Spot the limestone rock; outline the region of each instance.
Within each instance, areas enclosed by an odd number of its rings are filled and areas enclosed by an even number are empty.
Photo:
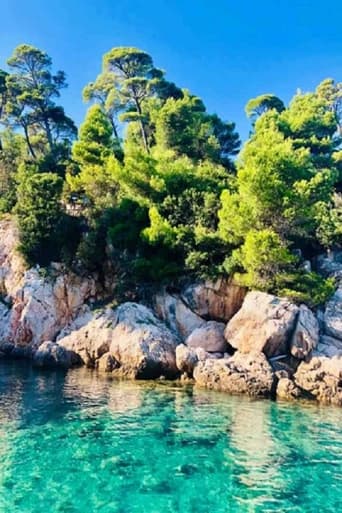
[[[298,359],[307,359],[311,354],[313,350],[317,347],[319,340],[319,325],[315,316],[309,308],[304,305],[300,305],[296,326],[290,342],[290,351],[293,356]]]
[[[237,352],[231,357],[222,359],[208,359],[203,362],[199,362],[195,368],[194,373],[194,377],[197,384],[211,389],[219,390],[235,394],[244,393],[253,396],[259,396],[268,397],[274,395],[275,376],[264,354],[262,353],[251,353],[245,354]]]
[[[164,291],[155,296],[154,302],[155,304],[155,310],[158,317],[166,323],[168,327],[176,333],[183,339],[190,335],[192,331],[201,326],[206,322],[203,319],[195,313],[189,308],[187,306],[178,295],[172,295]]]
[[[97,370],[101,372],[108,372],[106,373],[112,372],[116,367],[117,369],[119,365],[109,352],[108,352],[104,354],[96,361],[95,365]]]
[[[342,287],[340,287],[335,293],[331,299],[327,303],[325,312],[324,317],[324,321],[325,333],[330,336],[338,339],[342,340]]]
[[[231,279],[220,278],[215,281],[208,280],[191,285],[182,290],[181,296],[185,304],[194,312],[201,317],[207,320],[213,319],[214,320],[226,322],[231,319],[236,312],[240,309],[246,294],[246,289],[238,285]]]
[[[117,321],[117,317],[115,311],[111,309],[108,309],[94,313],[90,321],[85,325],[79,329],[73,331],[68,335],[62,339],[58,340],[58,344],[72,352],[78,355],[82,362],[89,367],[95,366],[95,362],[108,352],[112,341],[113,331]]]
[[[10,217],[5,217],[0,220],[0,293],[3,297],[10,296],[14,296],[16,292],[20,287],[22,283],[23,277],[27,267],[23,259],[17,251],[18,241],[18,230],[14,220]]]
[[[302,362],[298,368],[294,377],[296,385],[321,402],[342,406],[342,358],[335,356],[331,358],[322,356],[318,357],[314,357],[308,362]]]
[[[199,359],[195,349],[188,347],[184,344],[181,344],[176,347],[176,365],[179,371],[188,375],[186,376],[193,376],[193,371]]]
[[[228,349],[228,345],[224,337],[225,324],[215,321],[209,321],[200,327],[194,330],[185,341],[186,345],[191,348],[201,348],[208,352],[216,352],[225,353]]]
[[[178,374],[175,353],[179,340],[163,323],[156,318],[152,311],[144,306],[133,303],[125,303],[116,308],[116,325],[112,333],[112,339],[110,347],[110,353],[120,365],[120,373],[126,376],[142,379],[155,378],[163,375],[167,377],[173,377]]]
[[[233,318],[229,322],[225,331],[225,337],[229,344],[243,353],[254,352],[263,352],[269,357],[279,355],[287,352],[289,339],[295,327],[297,316],[300,309],[288,300],[279,298],[275,296],[261,292],[252,291],[248,293],[241,308]]]
[[[276,393],[278,398],[287,400],[296,399],[300,398],[302,396],[302,392],[301,391],[292,380],[286,377],[283,377],[279,379],[277,386]]]
[[[33,363],[36,367],[47,368],[55,368],[60,367],[66,369],[70,368],[74,364],[76,363],[73,355],[66,349],[53,342],[47,341],[41,344],[33,356]]]
[[[95,313],[91,321],[84,326],[58,341],[60,345],[77,354],[85,365],[93,367],[105,365],[104,362],[98,363],[102,356],[109,353],[115,362],[113,369],[119,375],[140,379],[154,378],[164,375],[168,377],[174,377],[178,372],[175,353],[179,340],[162,322],[157,319],[151,310],[144,306],[133,303],[124,303],[115,310],[109,309]]]

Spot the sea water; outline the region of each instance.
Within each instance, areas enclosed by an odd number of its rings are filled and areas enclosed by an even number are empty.
[[[342,512],[342,409],[299,403],[295,404],[249,399],[167,383],[114,381],[85,369],[72,370],[67,373],[35,370],[25,363],[0,361],[0,513],[257,513],[278,512],[307,513]]]

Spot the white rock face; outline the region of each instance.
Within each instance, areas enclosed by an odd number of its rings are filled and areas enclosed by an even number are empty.
[[[224,337],[225,324],[215,321],[209,321],[200,327],[194,330],[189,336],[184,343],[190,348],[201,348],[208,352],[218,352],[225,353],[228,349],[228,345]]]
[[[16,249],[18,244],[18,231],[14,222],[11,218],[5,218],[0,220],[0,292],[3,297],[13,297],[18,289],[20,288],[23,280],[24,274],[27,268],[22,257],[19,254]]]
[[[227,322],[232,318],[242,305],[246,293],[246,289],[238,285],[231,279],[226,279],[220,278],[215,281],[207,280],[201,283],[191,285],[182,290],[181,295],[184,302],[188,305],[191,310],[204,319],[210,319]]]
[[[202,326],[205,321],[211,320],[222,321],[226,322],[236,313],[241,306],[246,292],[245,288],[236,285],[233,281],[224,279],[219,279],[214,282],[209,280],[184,287],[181,291],[172,293],[163,290],[154,297],[155,310],[159,318],[166,322],[166,324],[184,340],[196,329]]]
[[[82,310],[86,301],[96,295],[95,280],[90,277],[82,278],[70,272],[65,271],[61,264],[52,264],[48,270],[43,274],[38,268],[26,269],[22,258],[17,254],[18,236],[17,229],[12,219],[0,220],[0,292],[4,302],[0,307],[0,344],[11,344],[17,347],[35,350],[45,341],[54,340],[60,331],[75,319]]]
[[[84,279],[70,273],[44,278],[40,276],[38,271],[34,269],[25,273],[22,287],[17,290],[12,305],[7,332],[6,341],[19,345],[29,345],[36,349],[43,341],[53,340],[61,329],[65,327],[71,320],[75,318],[86,300],[95,295],[95,282],[91,279]]]
[[[269,357],[287,353],[289,339],[294,329],[299,311],[299,308],[288,300],[279,298],[275,296],[261,292],[252,291],[248,293],[241,308],[233,318],[229,322],[225,330],[225,337],[229,344],[243,353],[256,352],[262,352]]]
[[[92,317],[85,325],[78,329],[74,330],[67,336],[58,340],[58,344],[70,351],[78,355],[82,362],[86,365],[91,367],[95,366],[95,362],[108,352],[112,341],[113,330],[117,321],[117,317],[114,310],[108,309],[93,313]]]
[[[159,318],[163,320],[168,326],[172,330],[176,333],[183,339],[189,336],[195,329],[201,327],[205,322],[205,320],[191,310],[181,299],[178,295],[172,295],[165,292],[155,295],[155,310]]]
[[[338,339],[342,340],[342,287],[340,287],[333,296],[328,302],[326,306],[324,317],[324,323],[325,333],[330,336]]]
[[[113,369],[118,374],[139,379],[154,378],[164,375],[170,377],[175,376],[178,372],[175,353],[179,340],[172,332],[155,317],[152,311],[144,306],[133,303],[124,303],[115,310],[109,309],[101,311],[94,315],[93,319],[80,329],[72,333],[58,342],[63,347],[77,354],[81,359],[83,363],[89,366],[101,367],[108,364],[102,361],[98,363],[102,356],[109,353],[112,358]]]
[[[169,329],[154,316],[153,312],[144,306],[133,303],[124,303],[117,308],[116,313],[116,325],[112,334],[112,341],[110,347],[110,353],[120,365],[120,369],[123,374],[129,376],[136,378],[154,378],[164,375],[168,377],[174,377],[178,372],[175,353],[179,340]]]
[[[296,326],[290,342],[290,351],[293,356],[298,359],[307,359],[311,354],[313,350],[317,347],[319,340],[319,325],[315,316],[309,308],[304,305],[300,305]]]

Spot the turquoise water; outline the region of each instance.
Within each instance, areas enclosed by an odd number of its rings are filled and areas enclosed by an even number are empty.
[[[82,369],[69,372],[66,376],[61,373],[33,371],[27,364],[0,362],[0,513],[201,513],[270,512],[317,513],[342,511],[342,410],[336,408],[257,401],[189,388],[185,389],[169,384],[113,382]]]

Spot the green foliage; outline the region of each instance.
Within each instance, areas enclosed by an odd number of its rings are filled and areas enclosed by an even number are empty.
[[[60,97],[60,90],[66,86],[65,73],[59,70],[54,76],[51,71],[52,62],[50,57],[44,52],[32,46],[23,44],[17,47],[8,61],[8,65],[11,71],[6,77],[7,98],[5,106],[7,122],[12,125],[23,129],[29,152],[33,159],[37,159],[43,147],[43,156],[49,152],[53,154],[59,144],[63,145],[70,142],[77,132],[72,120],[65,115],[63,108],[55,103],[54,98]],[[36,148],[35,143],[38,136],[39,141]]]
[[[102,72],[84,88],[83,99],[91,105],[75,139],[75,125],[57,102],[66,83],[64,72],[52,73],[52,59],[43,51],[28,45],[19,45],[8,62],[8,71],[0,71],[0,213],[15,212],[18,218],[20,234],[20,250],[30,264],[46,265],[52,260],[62,260],[70,266],[95,272],[104,279],[110,268],[125,297],[134,297],[141,284],[176,280],[185,273],[205,277],[231,273],[243,285],[284,295],[315,306],[323,302],[333,290],[333,283],[303,269],[303,258],[310,258],[318,252],[341,245],[342,237],[342,140],[342,86],[331,79],[324,80],[314,92],[296,94],[287,108],[275,95],[265,94],[249,101],[245,109],[252,122],[252,133],[235,161],[240,143],[234,125],[208,112],[201,98],[168,81],[147,52],[131,47],[114,48],[104,55]]]
[[[249,100],[245,108],[245,111],[248,117],[252,119],[254,123],[258,117],[264,113],[268,111],[273,109],[279,112],[283,111],[285,108],[284,104],[279,98],[272,94],[265,94]]]
[[[274,291],[281,296],[285,296],[299,304],[304,303],[313,308],[324,304],[334,292],[335,288],[335,281],[331,278],[326,279],[314,272],[297,271],[297,272],[284,274],[277,277],[277,283]]]
[[[227,259],[224,265],[229,274],[236,269],[242,268],[245,272],[244,274],[238,273],[235,274],[236,279],[242,284],[248,287],[254,287],[263,290],[268,290],[274,288],[276,279],[289,265],[294,264],[296,260],[294,256],[290,253],[277,233],[270,228],[261,230],[252,230],[248,231],[244,242],[240,248],[234,250],[231,257]]]
[[[239,146],[239,139],[234,130],[235,126],[231,123],[225,123],[215,115],[211,116],[207,114],[203,102],[197,97],[190,95],[188,91],[184,91],[181,99],[170,98],[151,116],[155,126],[155,141],[162,149],[173,149],[178,156],[185,155],[196,161],[208,159],[212,161],[232,167],[231,158]]]
[[[30,176],[25,180],[21,182],[18,188],[18,200],[15,211],[18,219],[19,229],[20,250],[29,264],[33,264],[37,263],[44,265],[59,257],[60,247],[57,246],[58,233],[58,229],[61,218],[61,211],[60,198],[63,184],[61,179],[58,175],[51,173],[43,173]]]
[[[108,164],[110,156],[114,154],[114,146],[112,134],[112,128],[107,116],[99,105],[95,104],[88,110],[85,121],[81,126],[79,132],[79,138],[74,144],[72,150],[72,156],[76,166],[69,168],[66,178],[65,195],[72,195],[75,201],[81,202],[86,211],[96,212],[112,205],[115,197],[117,187]]]

